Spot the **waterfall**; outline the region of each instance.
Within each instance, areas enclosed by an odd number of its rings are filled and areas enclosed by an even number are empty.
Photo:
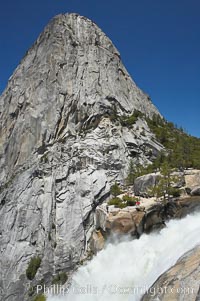
[[[108,244],[106,248],[100,252],[89,262],[86,265],[79,268],[73,277],[71,286],[65,296],[57,297],[48,297],[47,301],[139,301],[147,288],[150,288],[151,286],[160,275],[176,263],[177,260],[185,253],[200,243],[200,213],[196,213],[179,220],[172,220],[168,222],[166,227],[159,232],[148,235],[144,234],[137,240],[129,240],[113,244]]]

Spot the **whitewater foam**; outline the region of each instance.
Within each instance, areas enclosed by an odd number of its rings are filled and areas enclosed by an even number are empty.
[[[167,223],[167,227],[163,229],[158,233],[153,233],[149,235],[143,234],[139,240],[126,241],[116,244],[108,244],[106,248],[97,254],[87,265],[80,267],[73,277],[71,286],[65,296],[57,297],[48,297],[48,301],[138,301],[145,292],[155,281],[161,274],[175,264],[178,259],[185,253],[200,243],[200,213],[186,216],[183,220],[172,220]]]

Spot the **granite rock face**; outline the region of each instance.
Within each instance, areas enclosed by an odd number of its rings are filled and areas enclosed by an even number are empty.
[[[200,196],[200,187],[198,187],[194,188],[191,192],[191,195],[196,196]]]
[[[148,197],[151,196],[151,188],[157,185],[159,182],[162,176],[159,171],[155,173],[150,173],[136,178],[134,182],[134,191],[135,195],[140,196],[144,196]],[[174,178],[172,185],[175,188],[182,188],[182,194],[188,194],[185,192],[189,191],[189,194],[194,195],[199,195],[199,186],[195,186],[195,188],[192,184],[192,182],[190,183],[188,179],[193,180],[194,174],[196,178],[196,174],[197,175],[196,170],[192,170],[190,171],[191,177],[189,177],[188,172],[187,170],[183,172],[172,172],[170,176],[172,176],[172,178]],[[200,185],[200,179],[197,177],[197,179],[195,179],[195,183],[199,183],[197,184]],[[186,187],[186,183],[188,184]]]
[[[150,188],[155,186],[159,181],[160,177],[160,173],[159,172],[157,173],[153,173],[141,176],[135,179],[134,184],[134,191],[135,195],[145,196],[149,196],[149,190]]]
[[[109,196],[110,184],[125,177],[130,158],[146,164],[163,149],[149,129],[145,120],[140,118],[130,127],[122,125],[117,116],[128,116],[136,109],[150,117],[159,113],[146,94],[141,91],[132,80],[121,62],[119,53],[112,43],[93,22],[76,14],[58,15],[51,21],[25,56],[9,81],[6,89],[0,98],[0,267],[0,298],[7,301],[28,300],[28,287],[36,284],[43,279],[49,283],[54,275],[63,270],[72,270],[84,254],[93,229],[93,213],[96,206],[104,201]],[[32,256],[38,256],[42,259],[40,267],[32,283],[25,276],[28,265]]]
[[[186,187],[190,188],[192,190],[199,186],[200,186],[200,172],[199,170],[191,169],[187,169],[189,170],[185,170],[185,181]]]
[[[199,288],[200,266],[200,247],[198,246],[181,257],[175,265],[162,275],[158,279],[153,285],[149,291],[142,299],[142,301],[192,301],[199,300]]]
[[[122,209],[117,208],[113,208],[113,206],[110,206],[107,213],[105,204],[98,206],[95,212],[95,225],[96,229],[101,229],[105,234],[107,236],[112,235],[110,236],[117,235],[121,236],[126,235],[130,235],[133,237],[139,237],[143,232],[145,216],[145,211],[141,209],[141,210],[135,208],[129,207]]]

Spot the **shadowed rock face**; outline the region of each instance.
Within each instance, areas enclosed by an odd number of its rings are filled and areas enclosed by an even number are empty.
[[[86,250],[93,225],[93,209],[109,196],[110,183],[125,176],[129,160],[134,152],[140,162],[149,162],[149,150],[157,154],[163,147],[156,142],[145,121],[140,119],[130,128],[123,126],[115,119],[116,115],[130,115],[135,108],[149,116],[159,113],[147,96],[135,85],[123,65],[118,52],[111,42],[93,22],[76,14],[56,16],[48,25],[24,58],[10,79],[6,89],[0,98],[0,244],[1,248],[0,291],[2,299],[7,301],[28,300],[25,272],[31,257],[36,255],[42,258],[41,266],[31,284],[34,285],[44,278],[48,282],[54,274],[61,270],[72,270]]]
[[[199,300],[199,289],[200,267],[200,247],[197,247],[191,251],[187,253],[171,268],[161,276],[158,279],[151,288],[151,293],[145,295],[142,299],[142,301],[155,301],[153,300],[162,301],[195,301]]]

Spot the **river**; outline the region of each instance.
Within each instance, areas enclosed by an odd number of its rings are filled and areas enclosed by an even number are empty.
[[[200,213],[196,213],[179,220],[172,220],[168,222],[166,227],[157,233],[153,233],[148,235],[144,234],[137,240],[132,240],[128,239],[122,242],[117,242],[113,244],[108,244],[106,248],[100,252],[89,262],[85,265],[79,268],[73,277],[71,286],[65,296],[57,297],[48,297],[47,301],[139,301],[144,293],[146,289],[150,288],[157,278],[165,271],[175,264],[178,259],[185,253],[200,243]]]

